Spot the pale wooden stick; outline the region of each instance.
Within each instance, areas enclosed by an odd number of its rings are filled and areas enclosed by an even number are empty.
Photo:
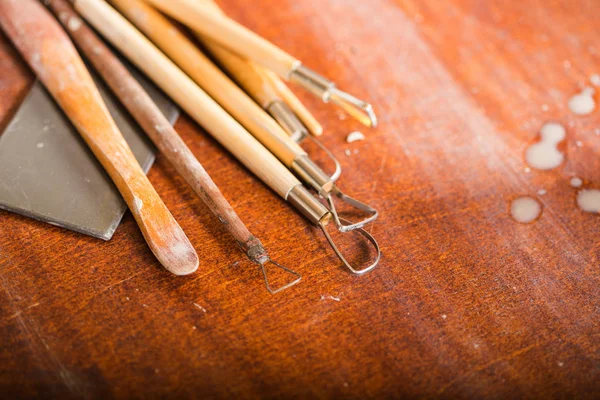
[[[293,188],[302,184],[264,147],[157,48],[121,15],[102,0],[75,0],[75,9],[107,39],[147,75],[223,145],[264,182],[285,199]]]
[[[193,272],[197,269],[199,261],[195,250],[146,177],[109,113],[88,71],[68,37],[56,21],[41,4],[34,0],[0,0],[0,24],[5,32],[72,122],[114,182],[130,208],[151,250],[166,269],[177,275],[185,275]]]
[[[279,124],[257,104],[211,61],[198,48],[178,27],[159,12],[144,2],[137,0],[109,0],[114,6],[151,40],[203,89],[227,111],[234,117],[281,161],[290,168],[297,158],[306,154],[302,148],[292,140]]]
[[[67,30],[78,47],[91,63],[158,148],[203,201],[218,218],[253,262],[259,263],[268,256],[260,241],[251,234],[200,163],[143,88],[122,63],[87,24],[82,21],[66,0],[45,0],[51,9]]]
[[[272,70],[283,79],[294,81],[320,98],[325,103],[331,102],[337,105],[365,125],[371,127],[377,125],[377,118],[370,104],[336,88],[333,82],[304,66],[301,61],[295,58],[270,42],[233,20],[215,10],[214,6],[204,1],[200,2],[196,0],[143,0],[148,2],[185,25],[245,58],[256,62]]]
[[[288,79],[290,72],[302,63],[281,49],[235,21],[216,11],[205,3],[200,4],[195,0],[145,0],[167,14],[200,33],[210,37],[222,45],[247,58],[255,60],[276,72],[280,76]]]
[[[323,133],[323,127],[301,101],[282,80],[282,79],[270,70],[247,59],[242,58],[235,53],[221,46],[217,43],[200,34],[196,33],[198,38],[228,71],[261,106],[266,109],[270,105],[278,101],[284,101],[296,115],[312,135],[320,137]],[[213,7],[216,11],[225,15],[214,0],[198,0]]]
[[[294,112],[313,136],[321,136],[323,133],[323,127],[310,111],[306,107],[302,102],[293,92],[281,79],[281,78],[269,70],[262,68],[262,71],[266,77],[276,89],[279,95]]]

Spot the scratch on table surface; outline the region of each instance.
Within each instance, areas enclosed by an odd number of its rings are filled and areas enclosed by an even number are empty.
[[[485,370],[498,363],[504,361],[508,361],[524,354],[535,348],[540,346],[542,344],[537,343],[514,351],[504,356],[495,359],[487,363],[473,367],[464,373],[457,377],[453,379],[437,391],[437,396],[439,396],[447,390],[447,389],[460,380],[468,378],[478,372]]]
[[[32,317],[26,317],[22,312],[28,309],[39,306],[40,303],[34,303],[24,310],[17,310],[17,306],[13,300],[17,296],[9,282],[4,276],[0,275],[0,282],[2,289],[6,292],[9,304],[16,312],[11,318],[16,319],[19,326],[26,337],[26,341],[31,352],[41,365],[42,370],[54,371],[67,388],[73,393],[80,397],[83,393],[82,386],[79,378],[68,369],[52,349],[46,340],[45,336],[36,322]]]
[[[8,318],[11,319],[12,319],[22,314],[23,312],[35,307],[39,306],[41,304],[38,302],[29,306],[22,310],[19,310],[13,314],[13,315]]]
[[[141,271],[139,272],[134,274],[127,278],[123,279],[108,286],[102,289],[98,292],[97,291],[96,295],[104,292],[111,289],[112,288],[125,282],[130,280],[139,275],[143,273],[145,271]]]
[[[374,175],[374,176],[378,176],[384,171],[386,162],[389,154],[386,150],[386,152],[382,157],[380,166],[378,170]],[[378,178],[374,179],[373,184],[370,191],[374,192],[377,187],[378,183]]]

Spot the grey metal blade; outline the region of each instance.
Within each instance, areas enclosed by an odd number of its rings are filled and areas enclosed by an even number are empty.
[[[108,240],[112,237],[127,208],[125,203],[109,177],[70,122],[40,82],[36,82],[0,138],[0,208],[101,239]],[[155,159],[155,149],[145,134],[110,91],[90,69],[100,91],[112,115],[145,173],[149,170]],[[133,74],[141,83],[171,123],[175,122],[179,114],[177,107],[159,90],[138,72],[130,68]]]

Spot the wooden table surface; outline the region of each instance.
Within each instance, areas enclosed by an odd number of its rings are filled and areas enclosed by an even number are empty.
[[[176,277],[159,268],[129,213],[111,241],[107,243],[0,211],[0,396],[82,398],[131,397],[306,398],[426,397],[441,398],[596,398],[600,395],[600,274],[599,215],[579,211],[569,178],[578,175],[591,187],[600,185],[600,135],[600,109],[587,117],[577,117],[567,109],[567,100],[600,71],[599,4],[596,0],[559,1],[399,0],[284,0],[222,0],[226,12],[337,81],[341,87],[373,102],[381,120],[380,128],[368,130],[302,92],[302,96],[327,129],[323,140],[343,162],[342,189],[377,206],[382,216],[370,229],[380,242],[384,254],[380,267],[366,276],[356,277],[343,270],[321,233],[249,173],[187,117],[180,118],[177,129],[245,221],[278,260],[302,272],[302,284],[275,296],[266,293],[257,268],[246,261],[225,231],[160,155],[149,177],[198,250],[201,260],[199,271],[191,277]],[[559,121],[567,126],[566,163],[550,172],[525,171],[524,150],[534,141],[544,121]],[[25,94],[33,78],[4,36],[0,36],[0,114],[5,123]],[[508,214],[510,200],[525,193],[534,196],[543,204],[543,215],[530,225],[515,223]],[[345,135],[360,128],[368,140],[347,145]],[[359,151],[347,157],[344,150]]]

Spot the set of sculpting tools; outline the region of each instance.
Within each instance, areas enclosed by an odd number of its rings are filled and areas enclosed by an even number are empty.
[[[295,82],[327,102],[335,103],[367,126],[376,126],[376,119],[370,105],[336,88],[332,82],[307,68],[301,62],[229,18],[210,0],[44,0],[47,9],[37,0],[0,0],[0,25],[74,125],[114,182],[134,216],[151,250],[166,269],[177,275],[192,274],[200,264],[195,250],[146,177],[117,128],[77,50],[86,58],[149,137],[231,234],[250,260],[260,265],[268,291],[275,293],[300,281],[300,274],[272,261],[260,241],[252,235],[193,154],[147,94],[106,44],[98,37],[98,33],[147,76],[263,182],[322,230],[339,259],[353,274],[362,274],[374,268],[381,258],[377,241],[362,227],[377,218],[377,211],[366,204],[344,194],[336,184],[341,172],[339,163],[315,137],[322,134],[322,127],[281,79]],[[366,266],[356,267],[349,263],[330,235],[331,228],[343,233],[357,232],[375,247],[376,258]],[[312,160],[299,144],[304,138],[311,138],[334,160],[335,172],[329,176]],[[278,288],[271,287],[266,270],[269,263],[294,275],[293,281]],[[359,221],[349,221],[339,215],[336,205],[340,200],[366,216]],[[208,51],[230,75],[225,74],[203,51]],[[199,43],[193,41],[186,28],[194,34]]]

